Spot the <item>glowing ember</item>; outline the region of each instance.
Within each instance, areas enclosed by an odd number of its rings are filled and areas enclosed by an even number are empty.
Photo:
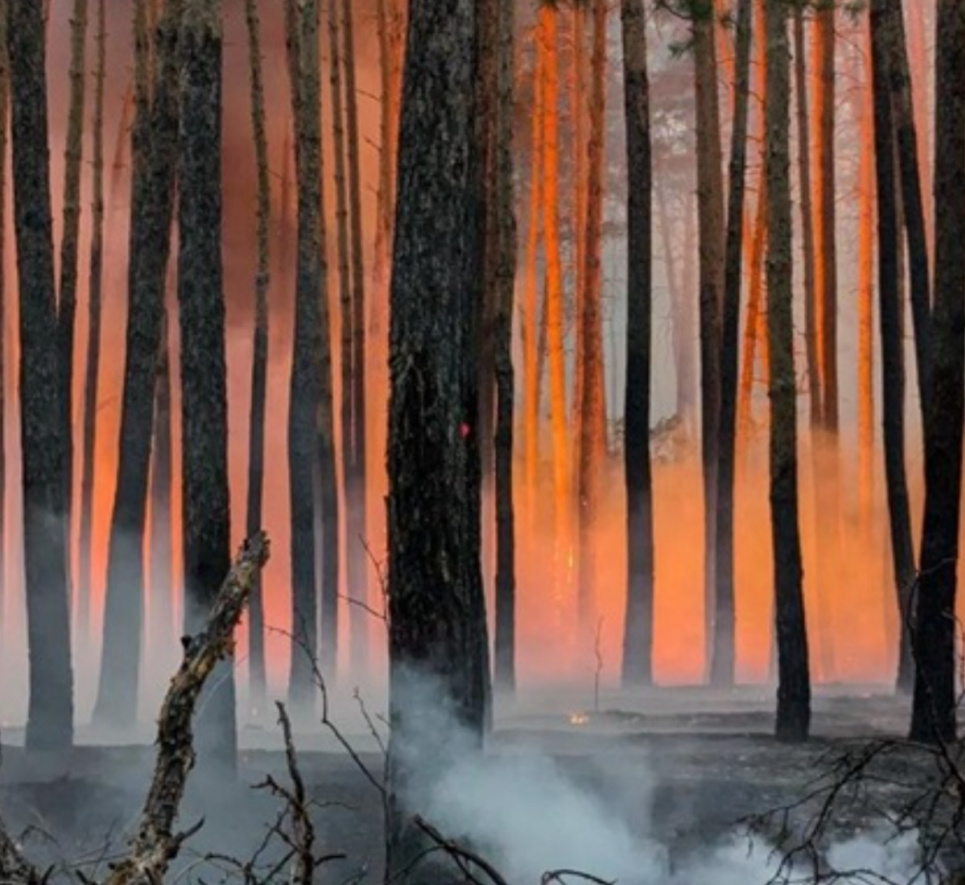
[[[571,725],[579,726],[589,724],[589,716],[582,713],[572,713],[569,717],[569,721]]]

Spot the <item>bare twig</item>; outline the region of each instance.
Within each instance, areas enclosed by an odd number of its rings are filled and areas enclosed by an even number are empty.
[[[474,852],[458,843],[443,836],[439,831],[420,816],[416,816],[413,821],[418,828],[447,855],[454,861],[466,877],[476,885],[482,885],[471,871],[470,864],[475,866],[482,870],[493,885],[508,885],[507,879],[486,860]]]

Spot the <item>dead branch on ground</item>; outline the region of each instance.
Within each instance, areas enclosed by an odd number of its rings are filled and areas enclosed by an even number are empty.
[[[269,557],[269,541],[262,531],[245,541],[221,587],[203,630],[195,636],[183,638],[184,655],[180,668],[173,678],[161,709],[156,743],[157,753],[152,782],[142,812],[140,825],[129,856],[113,867],[105,885],[158,885],[183,842],[200,829],[201,821],[183,832],[175,832],[174,828],[187,780],[195,760],[193,745],[192,720],[197,700],[206,681],[218,663],[233,652],[233,637],[257,577]]]

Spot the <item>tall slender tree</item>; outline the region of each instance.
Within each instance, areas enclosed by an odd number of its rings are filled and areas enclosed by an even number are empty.
[[[474,340],[483,256],[482,184],[475,112],[477,93],[477,0],[414,0],[410,4],[399,157],[399,183],[391,297],[391,389],[388,458],[389,484],[390,721],[387,866],[389,876],[405,871],[411,882],[446,882],[439,870],[420,864],[413,874],[410,863],[422,849],[420,832],[401,802],[414,777],[431,777],[441,757],[450,752],[444,732],[423,727],[412,706],[428,679],[436,702],[445,704],[465,730],[471,747],[481,750],[488,705],[487,633],[480,567],[480,465],[477,433],[479,353]]]
[[[170,254],[177,158],[179,107],[178,84],[178,32],[183,0],[166,0],[157,30],[158,56],[153,87],[149,85],[146,0],[138,0],[134,7],[135,67],[135,119],[131,134],[132,164],[128,281],[128,315],[116,489],[110,531],[104,625],[104,647],[94,719],[120,727],[132,726],[136,717],[144,586],[143,540],[145,531],[158,354],[160,346],[167,270]]]
[[[900,183],[902,214],[907,241],[911,302],[920,404],[924,414],[929,399],[931,349],[932,344],[930,330],[931,299],[929,265],[929,253],[918,151],[919,143],[901,0],[875,0],[873,5],[887,63]]]
[[[877,203],[879,315],[882,362],[882,417],[886,488],[889,516],[892,564],[897,606],[904,636],[900,643],[898,689],[907,691],[912,688],[914,664],[910,646],[910,595],[914,584],[916,567],[905,465],[905,380],[898,256],[901,247],[898,216],[893,117],[893,105],[890,97],[887,46],[881,26],[882,3],[876,1],[871,7],[869,18],[871,48],[874,130],[874,149]]]
[[[288,449],[292,516],[293,626],[297,639],[314,653],[318,647],[324,673],[333,674],[337,656],[337,630],[339,562],[338,541],[338,509],[332,423],[332,388],[327,280],[324,244],[320,102],[320,67],[318,47],[319,0],[297,4],[286,0],[290,82],[295,130],[295,151],[298,215],[298,244],[294,344],[290,392]],[[297,647],[292,653],[289,694],[292,702],[303,708],[310,707],[314,693],[310,660]],[[322,532],[321,614],[322,634],[319,643],[315,573],[315,527],[313,493],[317,476]]]
[[[809,126],[809,111],[804,4],[795,4],[793,8],[794,82],[798,152],[798,167],[802,240],[802,256],[805,322],[805,346],[811,422],[812,426],[819,422],[822,411],[821,401],[822,390],[820,377],[816,315],[815,248],[811,158],[812,135]]]
[[[7,571],[6,514],[7,464],[5,443],[6,378],[7,364],[6,347],[6,315],[7,292],[5,263],[1,257],[6,255],[7,232],[6,219],[6,167],[8,144],[8,127],[10,112],[10,75],[7,36],[8,14],[8,0],[0,0],[0,170],[4,170],[0,176],[0,631],[5,629],[6,604],[9,598],[6,576]]]
[[[586,245],[583,252],[585,263],[582,275],[583,290],[579,330],[582,343],[582,373],[578,468],[579,558],[578,617],[583,642],[591,641],[596,620],[596,609],[593,590],[596,575],[595,546],[597,539],[596,521],[603,502],[604,471],[606,456],[606,419],[602,301],[603,194],[606,127],[606,42],[607,0],[593,0],[593,42],[591,62],[590,133],[588,152]]]
[[[737,395],[738,390],[740,297],[741,292],[745,189],[752,25],[751,0],[738,0],[734,70],[734,109],[732,121],[724,292],[721,349],[720,441],[718,452],[715,548],[716,552],[717,606],[710,682],[721,685],[734,684],[736,658],[736,621],[734,567],[734,511]]]
[[[361,604],[352,605],[349,612],[350,636],[350,652],[353,672],[361,672],[367,665],[368,655],[367,570],[365,530],[366,526],[366,394],[365,371],[366,363],[364,250],[362,204],[362,178],[360,168],[360,143],[353,0],[342,0],[343,39],[344,49],[342,56],[345,72],[345,82],[349,217],[351,237],[352,291],[352,374],[351,449],[352,457],[346,477],[346,583],[350,598]]]
[[[931,327],[932,359],[929,398],[925,412],[925,507],[920,558],[914,642],[916,667],[911,733],[913,739],[929,742],[955,740],[956,733],[955,647],[955,608],[960,518],[963,418],[963,373],[965,369],[965,265],[962,260],[961,244],[965,238],[965,202],[941,197],[957,193],[965,175],[965,6],[953,0],[939,0],[936,30],[936,100],[934,181],[935,193],[935,296]]]
[[[512,339],[517,240],[513,185],[514,47],[515,14],[513,0],[499,0],[495,10],[496,59],[494,133],[495,158],[493,196],[495,227],[491,250],[487,243],[487,263],[492,256],[495,307],[493,332],[496,415],[494,450],[495,457],[496,565],[494,660],[494,683],[499,690],[510,693],[515,690],[516,582],[514,480],[514,403],[515,381],[512,354]]]
[[[719,445],[721,312],[724,286],[724,196],[715,39],[716,18],[712,3],[694,2],[692,10],[692,47],[695,78],[699,270],[699,304],[701,371],[701,442],[704,508],[704,551],[705,665],[708,678],[711,672],[717,608],[717,582],[715,570],[715,551],[717,496],[717,466]]]
[[[798,741],[808,738],[810,719],[810,686],[807,638],[804,615],[798,505],[795,382],[792,313],[792,224],[791,217],[789,128],[790,69],[787,29],[788,0],[766,0],[768,86],[765,109],[766,125],[768,224],[768,326],[771,366],[769,379],[770,415],[770,492],[779,675],[776,733],[779,740]]]
[[[90,640],[93,501],[98,380],[100,366],[104,236],[104,87],[106,76],[106,0],[97,1],[96,60],[94,99],[92,161],[93,165],[91,214],[92,222],[89,263],[88,304],[88,338],[84,384],[81,493],[79,529],[79,568],[77,634],[83,644]]]
[[[79,247],[81,172],[83,153],[83,129],[86,88],[86,46],[88,11],[88,0],[74,0],[71,18],[71,39],[69,69],[69,103],[65,149],[65,170],[63,186],[63,225],[61,235],[58,299],[58,348],[61,371],[62,407],[64,425],[65,463],[65,530],[67,537],[67,577],[69,598],[71,581],[71,534],[73,490],[73,403],[74,353]]]
[[[222,215],[221,186],[222,12],[220,0],[184,0],[178,48],[181,113],[178,154],[179,208],[178,296],[181,353],[183,529],[186,626],[191,633],[212,603],[230,563],[230,514],[227,463],[227,410],[225,344],[225,310],[221,245]],[[225,662],[206,705],[206,717],[199,720],[198,753],[228,770],[235,769],[237,749],[234,677],[231,662]]]
[[[265,421],[267,382],[270,268],[270,187],[264,89],[261,52],[260,25],[256,0],[246,0],[245,8],[248,39],[252,129],[256,158],[257,204],[257,267],[254,287],[255,295],[255,317],[251,385],[251,406],[249,418],[249,455],[246,518],[246,532],[249,537],[261,529],[265,457]],[[265,702],[267,690],[264,640],[264,609],[261,572],[256,577],[249,605],[249,660],[250,702],[254,712],[261,712]]]
[[[24,555],[29,661],[29,693],[26,748],[65,751],[73,741],[73,683],[67,585],[66,537],[64,519],[66,473],[58,353],[56,347],[57,318],[50,191],[44,20],[41,7],[33,0],[9,0],[8,41],[11,80],[14,211],[20,303],[20,380]]]
[[[652,683],[654,559],[653,505],[649,441],[652,304],[652,197],[653,185],[645,11],[642,0],[621,0],[627,164],[628,284],[627,349],[624,425],[625,429],[624,466],[627,501],[627,595],[621,676],[625,687]]]

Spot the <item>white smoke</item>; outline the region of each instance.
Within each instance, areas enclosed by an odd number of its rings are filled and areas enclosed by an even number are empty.
[[[404,690],[404,731],[394,736],[394,750],[414,774],[402,804],[410,813],[421,815],[445,836],[471,848],[495,866],[511,885],[538,885],[544,873],[562,869],[577,870],[622,885],[673,883],[680,885],[766,885],[778,871],[779,854],[763,843],[753,844],[735,831],[731,838],[690,854],[682,863],[671,865],[667,849],[654,838],[656,814],[651,798],[658,780],[659,760],[651,760],[652,780],[633,779],[634,800],[647,806],[632,824],[626,810],[628,796],[599,795],[581,786],[551,758],[528,748],[517,753],[477,753],[474,738],[460,726],[443,700],[447,694],[431,680],[406,677]],[[836,871],[874,871],[894,882],[910,881],[916,868],[914,836],[886,845],[884,839],[862,836],[833,846],[826,860]],[[637,764],[649,764],[645,756]]]

